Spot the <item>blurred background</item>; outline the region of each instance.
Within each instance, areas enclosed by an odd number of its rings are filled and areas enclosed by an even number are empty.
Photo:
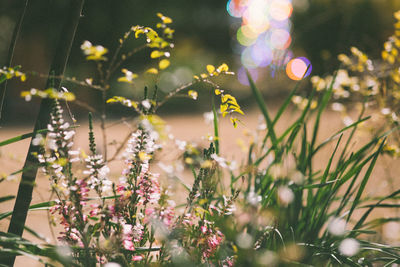
[[[204,72],[207,64],[217,65],[226,62],[237,75],[218,80],[224,89],[232,90],[244,106],[252,100],[246,83],[243,66],[249,69],[268,101],[279,99],[292,88],[299,75],[295,70],[309,67],[305,76],[320,75],[331,72],[338,67],[337,54],[347,52],[354,45],[374,58],[378,58],[384,42],[393,32],[393,12],[400,8],[400,1],[396,0],[209,0],[198,1],[178,0],[154,0],[150,1],[128,0],[111,1],[105,0],[86,0],[82,16],[65,75],[83,80],[89,77],[97,78],[94,63],[85,61],[80,46],[86,39],[96,45],[100,44],[109,49],[108,58],[118,46],[118,40],[133,24],[154,27],[158,20],[156,13],[160,12],[174,20],[171,27],[175,29],[174,43],[175,47],[171,52],[171,67],[160,73],[157,84],[164,93],[192,80],[193,75]],[[61,30],[69,0],[30,0],[12,65],[22,65],[22,69],[47,74],[58,40],[62,34]],[[32,122],[38,109],[38,98],[27,103],[19,96],[21,91],[33,88],[44,89],[45,79],[33,77],[24,83],[14,81],[10,82],[7,90],[3,115],[0,126]],[[4,65],[16,17],[19,11],[15,0],[0,0],[0,65]],[[196,86],[200,96],[198,102],[180,99],[172,101],[162,109],[162,113],[206,111],[210,109],[208,87]],[[139,78],[134,86],[115,82],[120,73],[116,73],[107,96],[120,95],[136,99],[141,96],[145,85],[152,87],[154,82]],[[123,66],[136,73],[141,73],[155,62],[149,59],[149,49],[136,55]],[[67,88],[94,107],[99,107],[101,98],[100,92],[66,83]],[[110,114],[120,115],[125,109],[112,106],[109,110]],[[127,43],[130,48],[140,46],[144,40],[137,40]],[[73,111],[85,117],[87,113],[72,105]],[[306,88],[311,86],[307,78],[301,85]],[[287,68],[288,62],[292,68]]]

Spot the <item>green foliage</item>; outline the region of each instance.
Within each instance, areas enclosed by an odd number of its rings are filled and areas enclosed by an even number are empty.
[[[131,100],[121,96],[108,97],[109,81],[119,68],[124,75],[116,80],[133,85],[138,75],[122,67],[126,59],[142,49],[151,48],[150,59],[158,60],[157,66],[143,71],[143,75],[157,75],[170,65],[169,56],[174,30],[169,27],[172,19],[159,13],[158,30],[143,26],[133,26],[120,40],[120,45],[108,61],[108,48],[85,41],[81,47],[86,59],[97,66],[99,80],[91,78],[76,82],[99,90],[103,100],[100,122],[103,138],[102,154],[98,151],[93,129],[93,118],[90,112],[88,142],[90,157],[82,150],[72,150],[73,128],[64,119],[61,100],[76,100],[68,91],[60,92],[51,89],[22,92],[24,97],[38,96],[52,102],[51,120],[46,129],[3,141],[0,147],[32,136],[35,140],[37,165],[49,179],[52,192],[57,200],[30,205],[29,212],[47,209],[58,218],[64,229],[60,237],[68,247],[35,244],[11,234],[0,232],[0,245],[5,256],[26,255],[48,264],[47,259],[68,266],[93,266],[112,261],[124,266],[148,266],[155,265],[180,266],[290,266],[294,265],[331,266],[345,265],[354,266],[371,266],[375,264],[390,264],[400,262],[399,248],[384,244],[375,231],[377,227],[397,218],[380,218],[368,221],[369,215],[377,208],[398,208],[394,201],[399,197],[400,189],[383,197],[372,198],[365,197],[366,189],[379,156],[384,150],[391,129],[375,137],[350,151],[358,127],[370,118],[361,113],[358,120],[337,131],[333,135],[319,143],[320,124],[329,102],[335,93],[336,75],[322,89],[316,86],[307,97],[300,99],[302,110],[293,122],[280,132],[276,126],[288,110],[291,101],[296,102],[297,85],[273,117],[269,111],[260,92],[247,72],[250,88],[265,122],[264,129],[260,124],[257,141],[247,145],[247,161],[237,168],[220,154],[220,143],[223,139],[219,132],[219,120],[214,98],[220,98],[219,112],[224,117],[229,114],[234,127],[238,126],[237,114],[245,115],[235,97],[227,93],[211,80],[216,76],[233,74],[225,63],[217,67],[206,65],[207,72],[193,77],[193,82],[178,88],[166,95],[158,97],[158,87],[143,90],[143,100]],[[179,197],[181,202],[177,208],[168,192],[160,183],[165,177],[151,172],[153,162],[161,149],[161,140],[166,139],[165,122],[155,113],[164,103],[199,82],[212,86],[211,95],[214,135],[208,148],[202,151],[190,143],[174,140],[183,152],[183,161],[193,174],[192,187],[185,184],[175,169],[165,172],[180,182],[186,190]],[[138,116],[135,126],[111,158],[107,157],[106,103],[120,103]],[[114,160],[125,146],[125,165],[120,182],[110,180],[108,164]],[[134,38],[145,37],[145,44],[126,53],[120,52],[132,34]],[[314,164],[320,157],[320,150],[331,148],[331,155],[323,161],[324,167],[318,170]],[[197,100],[198,92],[189,89],[185,95]],[[7,218],[13,212],[0,213],[0,220]],[[13,196],[0,197],[0,202],[11,200]],[[224,185],[227,175],[231,179],[228,189]],[[40,235],[27,228],[35,237]]]

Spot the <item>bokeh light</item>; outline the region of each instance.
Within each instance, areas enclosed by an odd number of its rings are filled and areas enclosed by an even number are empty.
[[[278,21],[283,21],[289,19],[292,13],[293,8],[291,3],[289,1],[281,0],[273,0],[270,6],[269,13],[272,18]]]
[[[290,60],[286,67],[286,72],[289,78],[293,80],[300,80],[306,77],[310,74],[312,69],[311,64],[306,58],[302,57],[298,58],[297,58]]]
[[[242,67],[237,71],[237,75],[239,82],[243,85],[248,86],[249,84],[249,83],[245,69]],[[248,69],[249,72],[254,82],[256,82],[258,78],[258,70],[256,69]]]
[[[246,6],[242,3],[244,1],[238,0],[229,0],[227,3],[227,10],[230,16],[231,15],[233,17],[237,17],[237,18],[241,17],[244,11]]]
[[[241,18],[242,22],[236,34],[236,39],[241,46],[240,50],[241,56],[241,63],[246,68],[252,69],[270,67],[273,73],[284,66],[287,66],[286,71],[290,79],[298,80],[308,76],[311,72],[311,64],[307,58],[301,57],[292,60],[293,54],[290,50],[290,46],[292,42],[291,31],[291,23],[290,18],[292,14],[293,10],[292,0],[229,0],[227,3],[227,10],[230,16],[237,18]],[[243,74],[239,80],[244,79]],[[243,83],[243,80],[239,82]]]
[[[291,43],[291,38],[290,34],[287,30],[283,29],[276,29],[272,31],[272,33],[270,39],[271,46],[274,48],[283,50],[288,48]]]

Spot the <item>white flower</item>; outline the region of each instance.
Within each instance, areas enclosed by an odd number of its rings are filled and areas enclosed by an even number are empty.
[[[41,134],[37,134],[33,140],[32,138],[32,145],[37,146],[42,144],[43,140],[43,136]]]
[[[381,111],[382,114],[385,115],[389,115],[391,111],[390,108],[382,108]]]
[[[292,190],[288,187],[286,186],[282,186],[278,188],[278,198],[281,203],[285,206],[286,206],[291,203],[294,199],[294,194]]]
[[[336,102],[332,104],[332,110],[337,111],[343,111],[344,109],[344,105],[340,103],[339,103]]]
[[[239,247],[243,248],[244,249],[248,249],[252,247],[254,242],[253,238],[250,234],[246,233],[241,233],[236,236],[236,241]]]
[[[340,243],[339,247],[339,251],[342,255],[350,257],[353,256],[359,252],[360,246],[357,240],[356,240],[352,238],[346,238]]]
[[[147,98],[145,101],[144,99],[141,103],[143,107],[147,110],[149,110],[151,108],[151,104],[149,100]]]
[[[211,157],[213,159],[217,162],[219,166],[223,168],[227,168],[228,167],[227,163],[225,159],[221,157],[216,154],[212,154]]]
[[[254,192],[254,188],[253,190],[251,190],[247,196],[247,199],[246,199],[248,203],[254,206],[256,206],[261,202],[262,198],[262,197]]]
[[[187,145],[187,142],[186,141],[176,140],[175,139],[175,143],[178,147],[178,149],[184,151]]]
[[[348,116],[344,116],[346,117],[342,117],[344,118],[342,119],[344,124],[346,125],[344,126],[349,126],[355,122]]]
[[[88,55],[89,53],[90,55],[90,50],[92,46],[92,43],[90,41],[86,40],[81,46],[82,47],[80,47],[82,51],[83,49],[84,54]]]
[[[214,119],[214,115],[212,111],[208,112],[203,113],[203,116],[205,123],[211,125],[213,123]]]
[[[344,234],[346,229],[346,222],[344,219],[340,218],[332,218],[328,225],[328,231],[333,235],[339,236]]]

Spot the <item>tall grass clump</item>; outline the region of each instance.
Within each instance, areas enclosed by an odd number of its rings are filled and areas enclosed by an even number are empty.
[[[46,209],[62,228],[57,245],[35,244],[10,233],[1,233],[0,244],[3,256],[29,255],[49,265],[82,266],[289,266],[301,265],[312,266],[370,266],[400,263],[399,248],[385,244],[376,231],[377,227],[395,218],[370,219],[369,215],[377,208],[395,208],[400,189],[386,196],[373,198],[365,197],[366,185],[373,175],[373,169],[391,131],[378,135],[356,149],[352,146],[358,126],[369,119],[361,114],[357,120],[321,142],[318,137],[323,114],[334,92],[333,82],[324,87],[319,95],[316,88],[312,89],[296,119],[282,131],[276,130],[298,89],[293,90],[273,117],[249,74],[250,89],[265,121],[257,127],[257,137],[247,148],[246,160],[240,164],[226,159],[219,147],[225,137],[219,135],[219,120],[229,116],[234,128],[240,127],[239,115],[245,115],[235,97],[216,83],[216,76],[233,74],[225,62],[218,66],[207,65],[204,73],[194,76],[193,81],[166,94],[156,86],[143,88],[143,98],[134,100],[121,96],[108,96],[109,84],[113,79],[133,86],[140,76],[155,77],[169,66],[174,30],[170,26],[172,19],[159,13],[156,29],[143,26],[133,26],[119,41],[119,46],[108,62],[108,48],[85,41],[80,46],[87,60],[96,66],[98,79],[88,78],[82,81],[58,75],[49,75],[69,83],[98,90],[103,100],[101,110],[88,114],[89,120],[87,150],[74,148],[75,129],[79,127],[73,117],[68,119],[64,110],[70,111],[66,102],[75,100],[75,95],[67,90],[51,88],[26,90],[20,94],[28,100],[37,97],[48,100],[51,105],[48,124],[42,129],[1,142],[0,147],[32,136],[35,164],[48,179],[53,199],[47,202],[31,205],[29,210]],[[201,149],[188,142],[175,139],[168,131],[164,121],[157,114],[157,110],[172,97],[183,96],[196,100],[199,94],[193,88],[196,83],[204,83],[210,86],[214,132],[206,148]],[[135,118],[135,122],[114,154],[110,156],[107,138],[107,104],[121,103]],[[168,165],[158,162],[166,174],[156,173],[155,168],[156,158],[170,142],[182,155],[180,164]],[[141,72],[130,70],[124,64],[134,53],[148,49],[153,66]],[[2,69],[1,76],[4,80],[16,77],[25,78],[37,74],[23,71],[18,68]],[[322,169],[315,168],[315,163],[322,149],[332,149]],[[117,178],[111,175],[111,162],[122,156],[123,165]],[[178,165],[186,167],[193,176],[191,185],[186,184],[180,174]],[[93,129],[96,116],[100,118],[101,133],[103,142],[99,143]],[[172,178],[179,182],[180,196],[172,195],[168,185]],[[144,38],[144,45],[134,48],[127,45],[128,40]],[[0,219],[6,219],[12,212],[0,213]],[[0,201],[10,200],[14,196],[4,196]]]

